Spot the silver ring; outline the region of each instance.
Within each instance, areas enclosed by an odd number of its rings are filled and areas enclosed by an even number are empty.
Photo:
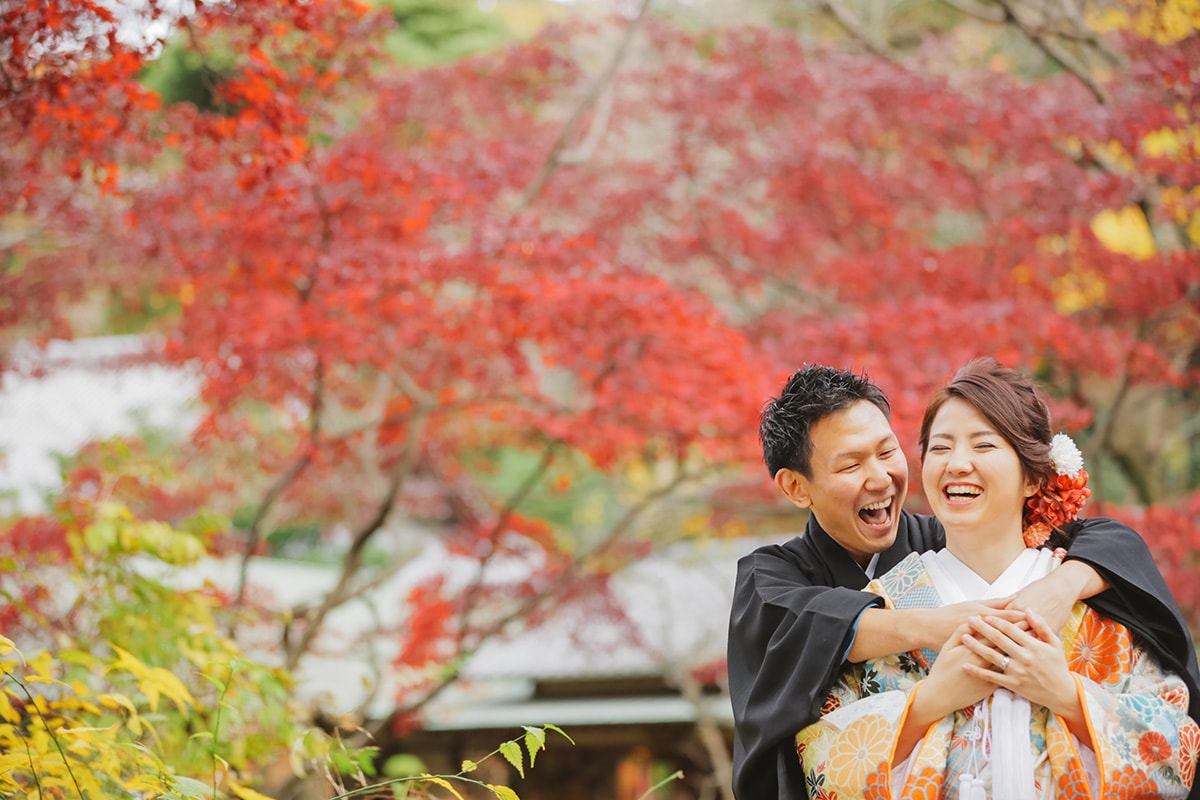
[[[999,665],[999,671],[1003,673],[1010,662],[1010,656],[1004,655]]]

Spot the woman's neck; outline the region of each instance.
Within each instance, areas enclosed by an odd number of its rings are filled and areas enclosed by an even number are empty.
[[[961,535],[956,535],[952,530],[946,530],[947,550],[989,584],[994,583],[1004,572],[1026,549],[1023,539],[1020,535],[991,535],[981,536],[974,533]]]

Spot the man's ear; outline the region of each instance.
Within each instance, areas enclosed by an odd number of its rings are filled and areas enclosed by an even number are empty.
[[[777,471],[775,475],[774,482],[781,493],[791,502],[798,507],[807,509],[811,507],[811,497],[809,480],[802,474],[790,469],[785,468]]]

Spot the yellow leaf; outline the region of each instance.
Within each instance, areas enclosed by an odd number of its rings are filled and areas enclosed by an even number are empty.
[[[20,767],[28,767],[29,761],[27,754],[23,753],[15,754],[11,753],[6,755],[0,755],[0,776],[9,776]]]
[[[166,789],[162,780],[158,775],[147,773],[136,775],[123,783],[124,788],[132,792],[149,792],[157,794],[163,793]]]
[[[242,786],[236,782],[230,781],[230,787],[234,794],[242,800],[272,800],[274,799],[252,789]]]
[[[1177,132],[1167,127],[1147,134],[1143,137],[1141,145],[1144,152],[1154,158],[1178,159],[1182,144]]]
[[[119,669],[127,671],[131,673],[140,679],[149,674],[149,668],[129,652],[110,642],[109,645],[118,656],[117,660],[108,666],[105,672]]]
[[[1077,270],[1062,276],[1054,281],[1053,288],[1056,308],[1059,313],[1067,315],[1104,303],[1107,285],[1097,273]]]
[[[4,691],[0,691],[0,718],[12,723],[16,723],[20,721],[20,716],[17,711],[13,707],[8,693]]]
[[[487,788],[491,790],[499,800],[521,800],[514,790],[506,786],[486,784]]]
[[[419,776],[422,780],[436,785],[448,791],[460,800],[464,800],[461,794],[451,785],[449,781],[439,777],[427,774],[423,774]]]
[[[0,656],[8,655],[16,650],[14,642],[0,634]]]
[[[151,708],[155,708],[158,696],[163,695],[174,702],[180,712],[186,712],[190,706],[195,706],[195,700],[186,687],[176,675],[168,670],[156,667],[151,669],[149,675],[139,682],[139,687],[146,694],[148,699],[152,699]]]
[[[1128,206],[1119,210],[1105,210],[1093,218],[1091,227],[1098,240],[1109,250],[1143,260],[1155,254],[1155,245],[1147,222],[1141,210],[1135,206]]]

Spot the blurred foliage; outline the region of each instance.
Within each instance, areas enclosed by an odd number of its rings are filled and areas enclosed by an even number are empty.
[[[0,617],[10,638],[1,639],[0,744],[0,791],[89,800],[134,794],[149,798],[256,797],[247,785],[260,783],[269,767],[284,760],[305,728],[302,709],[292,700],[292,678],[284,671],[254,661],[220,631],[221,597],[209,586],[183,590],[172,585],[173,569],[194,563],[206,553],[201,538],[159,520],[140,518],[85,480],[85,486],[69,485],[50,517],[10,520],[0,532],[6,577],[0,585]],[[54,543],[67,560],[45,558]],[[315,746],[305,756],[323,758]],[[37,531],[39,541],[30,543],[29,531]]]
[[[208,43],[203,54],[184,39],[176,37],[166,44],[158,58],[148,63],[143,70],[141,79],[144,86],[158,93],[165,105],[191,103],[201,112],[232,113],[233,109],[217,101],[218,86],[236,74],[238,58],[232,48],[215,43]]]
[[[513,34],[498,13],[481,11],[478,3],[470,0],[379,0],[379,5],[389,11],[397,27],[387,38],[386,50],[399,63],[418,67],[453,61],[460,58],[493,50],[513,40]]]
[[[378,0],[378,5],[389,13],[396,26],[386,37],[385,48],[388,55],[396,64],[419,67],[435,65],[494,50],[516,38],[501,13],[482,11],[473,0]],[[177,35],[164,46],[161,54],[142,69],[141,82],[145,87],[158,93],[166,106],[189,102],[200,111],[231,115],[238,109],[219,100],[219,87],[238,73],[240,60],[248,56],[238,55],[233,47],[218,41],[205,41],[203,50],[195,46],[195,42]],[[145,298],[145,312],[154,313],[158,298]]]

